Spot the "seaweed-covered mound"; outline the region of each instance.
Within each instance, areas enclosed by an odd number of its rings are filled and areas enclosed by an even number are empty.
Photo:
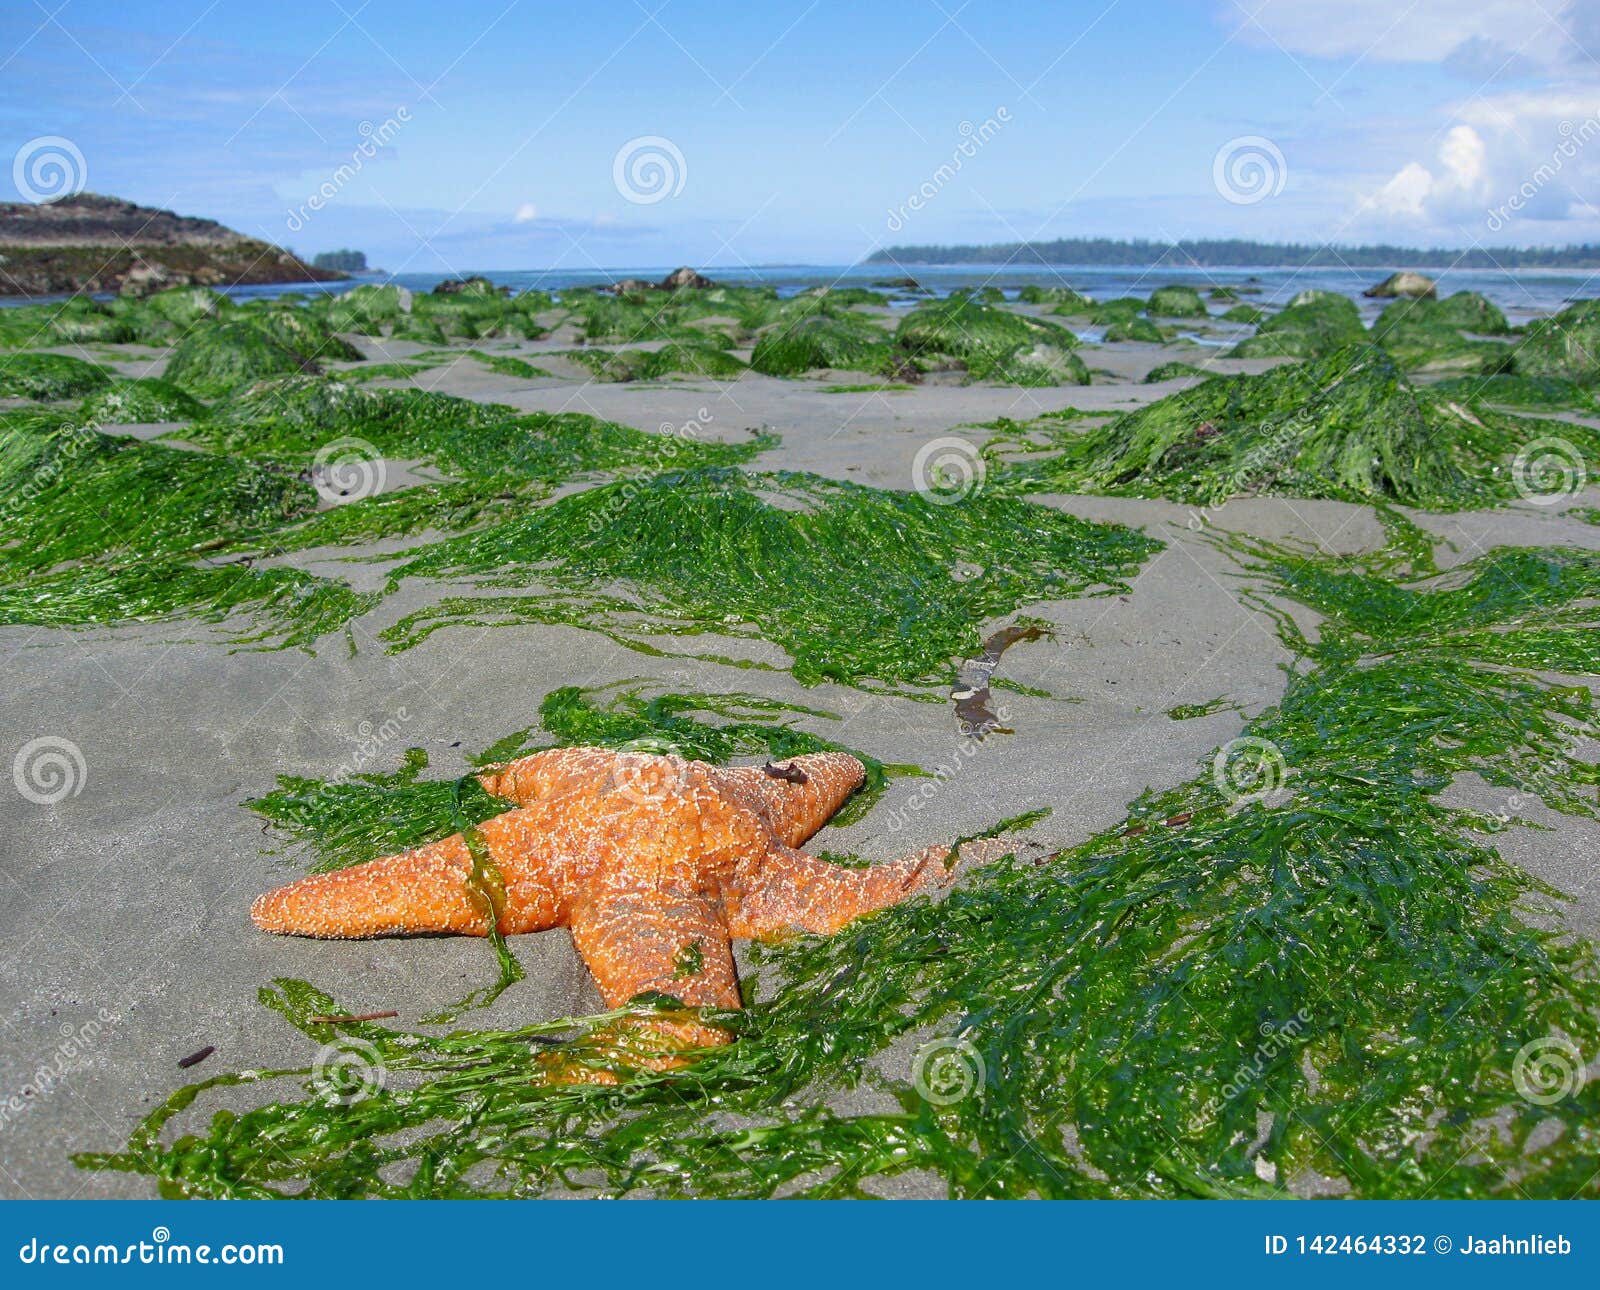
[[[224,397],[243,385],[268,377],[298,373],[319,374],[321,369],[312,358],[284,346],[267,331],[251,322],[229,322],[192,329],[173,351],[164,373],[165,380],[201,398]]]
[[[1088,383],[1088,371],[1071,351],[1078,346],[1078,337],[1064,327],[976,302],[965,296],[953,295],[945,300],[917,308],[903,318],[896,332],[897,345],[921,359],[951,358],[963,363],[972,378],[1033,386]]]
[[[819,369],[874,371],[888,368],[891,350],[887,337],[879,328],[863,319],[815,314],[773,328],[762,335],[752,351],[750,366],[753,370],[772,376],[792,376]]]
[[[1278,357],[1311,358],[1322,357],[1343,346],[1363,341],[1367,337],[1357,306],[1345,297],[1329,292],[1309,291],[1300,293],[1285,309],[1261,322],[1255,335],[1242,340],[1228,352],[1230,357]]]
[[[1514,454],[1549,431],[1546,424],[1460,402],[1412,384],[1383,349],[1362,344],[1344,349],[1324,359],[1280,367],[1258,376],[1217,377],[1076,435],[1063,434],[1056,457],[1016,465],[1011,475],[1023,488],[1165,497],[1212,506],[1238,494],[1266,492],[1357,501],[1392,500],[1443,511],[1493,504],[1517,496],[1511,465]],[[1578,425],[1562,425],[1562,435],[1590,460],[1600,461],[1600,433]]]
[[[0,356],[0,398],[17,398],[48,402],[82,397],[108,385],[112,378],[111,373],[103,367],[72,356],[40,353],[21,353]]]
[[[1182,361],[1171,361],[1157,365],[1144,377],[1144,383],[1150,384],[1185,378],[1198,378],[1207,379],[1216,374]]]
[[[1115,343],[1129,341],[1160,344],[1165,342],[1168,338],[1162,328],[1149,318],[1143,317],[1134,317],[1129,319],[1116,321],[1107,328],[1104,334],[1104,342]]]
[[[136,380],[117,380],[85,399],[78,412],[85,421],[102,424],[132,424],[198,420],[206,415],[205,406],[181,389],[162,379],[149,378]]]
[[[1260,323],[1268,316],[1265,311],[1257,306],[1249,304],[1238,304],[1228,309],[1220,316],[1223,321],[1254,325]]]
[[[1511,331],[1503,311],[1477,292],[1460,291],[1442,299],[1423,297],[1399,300],[1385,308],[1374,324],[1373,333],[1380,337],[1386,332],[1398,326],[1412,324],[1429,324],[1483,335],[1502,336]]]
[[[1459,376],[1440,381],[1428,387],[1436,394],[1471,402],[1482,402],[1532,410],[1579,410],[1593,413],[1597,410],[1595,394],[1576,384],[1558,377],[1536,377],[1497,372],[1489,375]]]
[[[1041,305],[1047,304],[1057,306],[1056,312],[1065,314],[1069,310],[1086,311],[1095,305],[1092,298],[1066,286],[1045,286],[1030,283],[1019,290],[1017,300],[1022,303]]]
[[[255,623],[250,633],[233,639],[301,645],[339,627],[376,601],[340,583],[290,568],[266,569],[205,554],[227,541],[258,535],[314,510],[318,499],[312,486],[296,475],[108,434],[59,418],[0,417],[0,496],[7,500],[8,543],[0,555],[0,622],[57,627],[106,626],[129,621],[163,621],[179,616],[216,624],[242,613]]]
[[[654,650],[642,638],[705,632],[771,640],[791,653],[795,677],[806,685],[828,680],[857,685],[945,682],[953,678],[953,661],[980,648],[980,625],[1034,601],[1116,589],[1159,544],[1127,528],[1093,523],[981,489],[953,504],[787,472],[754,476],[729,468],[703,468],[608,485],[573,494],[477,532],[419,550],[395,575],[471,578],[484,588],[545,586],[546,594],[454,597],[403,620],[385,635],[403,649],[445,624],[525,622],[566,623],[607,633],[626,645]],[[951,571],[965,565],[982,569],[981,575],[959,581]]]
[[[1151,316],[1190,318],[1204,318],[1209,315],[1204,302],[1195,288],[1183,285],[1169,285],[1155,289],[1149,298],[1147,310]]]
[[[1588,300],[1573,305],[1554,316],[1529,323],[1514,352],[1515,369],[1519,374],[1535,377],[1555,377],[1586,386],[1600,385],[1600,300]]]
[[[745,369],[744,364],[732,355],[715,346],[697,341],[675,341],[652,350],[626,349],[611,351],[595,349],[570,352],[566,356],[588,368],[597,380],[604,382],[624,382],[660,379],[677,373],[735,380]]]

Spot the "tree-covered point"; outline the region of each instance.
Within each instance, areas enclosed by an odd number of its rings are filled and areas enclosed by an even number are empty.
[[[323,269],[340,272],[361,272],[367,269],[367,260],[364,252],[348,248],[318,253],[313,258],[312,263],[314,268]]]

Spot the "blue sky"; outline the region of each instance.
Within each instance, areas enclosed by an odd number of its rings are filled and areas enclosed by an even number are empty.
[[[307,253],[352,244],[391,271],[853,261],[880,245],[1089,235],[1165,237],[1235,235],[1272,240],[1487,245],[1599,240],[1600,62],[1600,0],[1109,0],[1059,4],[918,0],[753,4],[648,0],[596,3],[193,0],[9,0],[0,16],[0,198],[47,196],[65,172],[95,191],[208,216]]]

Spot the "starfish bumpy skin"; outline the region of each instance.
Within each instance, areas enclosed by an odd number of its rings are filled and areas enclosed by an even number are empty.
[[[741,1007],[730,939],[772,939],[796,932],[832,933],[853,919],[954,879],[951,848],[935,846],[893,863],[851,870],[798,851],[864,780],[863,765],[845,753],[801,755],[778,767],[722,768],[678,756],[571,747],[541,752],[479,777],[486,790],[518,805],[475,829],[504,889],[494,902],[500,932],[511,935],[567,926],[608,1007],[618,1007],[644,992],[660,992],[693,1007]],[[488,935],[490,912],[478,886],[468,839],[461,835],[332,873],[309,876],[258,898],[250,911],[256,924],[269,932],[331,938],[427,933]],[[728,1042],[728,1032],[702,1024],[678,1023],[653,1027],[695,1047]]]

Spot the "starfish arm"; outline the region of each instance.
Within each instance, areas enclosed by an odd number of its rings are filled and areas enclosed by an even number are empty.
[[[573,792],[592,792],[596,785],[604,783],[613,775],[618,758],[615,752],[597,748],[576,747],[545,750],[516,760],[478,776],[479,781],[488,793],[527,807]]]
[[[499,909],[498,930],[507,935],[543,930],[561,922],[566,892],[571,886],[570,853],[546,844],[560,826],[559,804],[509,811],[481,824],[479,831],[502,890],[491,893],[472,886],[473,857],[461,833],[418,848],[329,873],[309,876],[256,899],[250,914],[258,926],[270,932],[340,939],[366,938],[394,934],[439,933],[487,935],[489,900]]]
[[[758,882],[744,893],[736,918],[729,921],[732,934],[738,938],[768,939],[796,931],[832,934],[856,918],[896,904],[925,889],[948,885],[956,875],[954,866],[946,867],[951,848],[935,845],[894,862],[853,870],[786,847],[772,847],[760,865]]]
[[[257,898],[250,909],[253,922],[268,932],[325,938],[348,939],[410,933],[487,934],[488,922],[483,901],[467,887],[473,864],[464,839],[459,834],[433,844],[333,872],[308,876]]]
[[[641,886],[600,893],[575,907],[570,921],[575,945],[594,977],[607,1007],[619,1007],[641,993],[653,991],[679,998],[685,1005],[737,1009],[740,1000],[728,933],[711,901],[695,890],[675,887]]]
[[[780,764],[789,775],[775,775],[762,767],[721,768],[712,773],[726,786],[758,801],[762,814],[785,845],[796,848],[817,832],[864,781],[865,769],[858,759],[846,753],[826,752],[800,755]]]

